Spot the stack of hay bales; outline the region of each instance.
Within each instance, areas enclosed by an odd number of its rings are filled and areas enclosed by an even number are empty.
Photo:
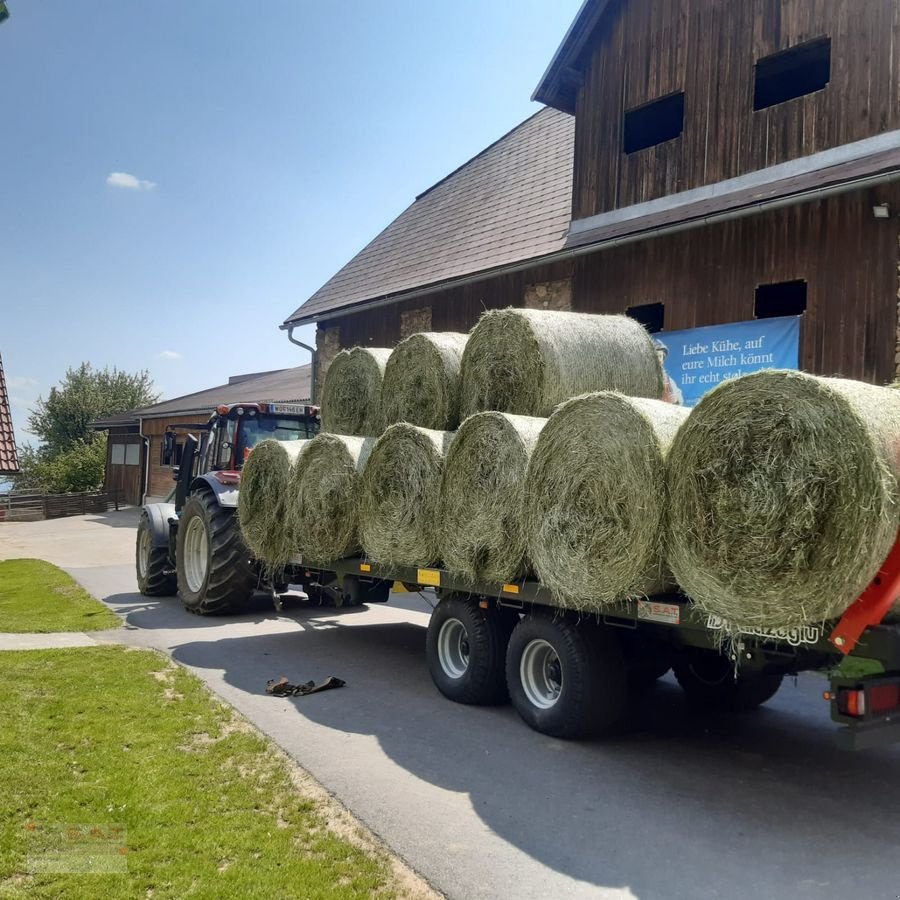
[[[644,327],[629,317],[513,308],[485,312],[470,334],[462,359],[461,414],[464,418],[478,411],[493,410],[523,415],[546,417],[563,401],[590,391],[613,390],[632,396],[660,399],[663,391],[662,368],[652,340]]]
[[[440,555],[446,567],[472,581],[479,580],[501,583],[514,581],[526,575],[528,570],[525,534],[522,517],[525,476],[529,460],[547,419],[494,412],[474,414],[464,422],[450,444],[441,485],[440,528]]]
[[[368,436],[380,434],[384,427],[381,409],[381,389],[386,366],[391,353],[390,349],[355,347],[337,354],[328,368],[322,393],[321,416],[323,430],[333,433],[354,436]]]
[[[387,363],[382,384],[382,416],[385,425],[403,422],[435,430],[455,430],[460,423],[459,396],[461,358],[469,336],[453,332],[439,333],[416,333],[400,342],[392,352]]]
[[[257,445],[245,462],[242,470],[239,496],[238,519],[241,532],[248,548],[269,567],[276,569],[283,567],[297,551],[292,544],[290,533],[285,524],[288,514],[288,489],[293,465],[311,442],[304,440],[282,442],[267,439]]]
[[[438,522],[441,479],[447,447],[452,433],[422,428],[405,423],[398,423],[389,427],[375,443],[364,470],[360,486],[359,509],[360,537],[363,548],[371,559],[385,564],[407,566],[427,566],[435,564],[439,559]]]
[[[322,563],[352,555],[360,551],[358,526],[359,488],[360,475],[375,442],[374,438],[320,433],[308,443],[293,470],[288,489],[288,527],[291,542],[302,553],[305,562]]]
[[[844,613],[877,574],[897,537],[900,520],[900,392],[849,380],[821,378],[796,372],[764,371],[724,383],[703,398],[675,439],[670,454],[669,479],[670,509],[669,562],[680,585],[702,610],[725,619],[732,631],[760,628],[787,628],[824,621]]]
[[[539,578],[562,606],[583,610],[599,611],[606,604],[659,592],[672,587],[665,561],[666,483],[666,456],[677,431],[688,416],[687,410],[658,400],[628,397],[612,392],[598,392],[568,400],[553,413],[538,438],[528,468],[524,491],[523,521],[530,557]]]

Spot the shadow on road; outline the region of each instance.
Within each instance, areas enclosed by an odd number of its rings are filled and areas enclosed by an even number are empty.
[[[424,628],[411,624],[364,624],[329,611],[297,610],[301,631],[186,643],[173,651],[176,660],[198,668],[224,669],[227,683],[252,694],[262,694],[267,679],[285,675],[293,682],[334,674],[348,681],[347,689],[293,700],[300,716],[333,729],[375,736],[390,759],[419,778],[451,791],[466,793],[481,819],[502,838],[551,868],[595,885],[628,885],[641,900],[679,896],[746,896],[756,884],[759,895],[836,896],[855,889],[856,873],[865,872],[868,896],[896,894],[892,859],[899,841],[900,754],[893,750],[852,756],[835,750],[821,682],[813,676],[786,685],[768,708],[744,716],[709,718],[691,713],[675,683],[666,678],[637,702],[622,735],[601,742],[565,743],[529,731],[511,708],[462,707],[444,700],[432,685],[424,660]],[[844,839],[852,841],[853,866],[846,867],[846,853],[831,854],[828,849]],[[748,889],[735,890],[735,872],[747,871]]]

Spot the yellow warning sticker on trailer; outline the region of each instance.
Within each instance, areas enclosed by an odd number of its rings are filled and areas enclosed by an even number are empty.
[[[360,563],[359,568],[360,572],[371,572],[371,565],[367,563]]]
[[[441,582],[440,571],[431,569],[420,569],[417,570],[417,580],[420,584],[434,586],[440,586]]]
[[[518,585],[512,584],[504,584],[502,587],[502,592],[510,594],[517,595],[520,593],[520,589]]]

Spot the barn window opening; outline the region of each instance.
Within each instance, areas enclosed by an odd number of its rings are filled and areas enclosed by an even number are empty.
[[[626,112],[624,119],[624,152],[630,154],[669,141],[681,135],[684,127],[684,107],[685,97],[683,91],[659,99]]]
[[[772,318],[787,316],[798,316],[804,313],[807,307],[807,282],[802,280],[761,285],[757,287],[754,312],[757,319]]]
[[[633,306],[626,309],[626,315],[640,323],[646,328],[649,333],[656,333],[662,331],[664,327],[664,304],[660,302]]]
[[[761,59],[756,64],[754,110],[762,110],[823,89],[831,80],[831,39],[826,37],[811,41]]]
[[[166,449],[165,440],[163,437],[160,447],[160,460],[159,464],[161,467],[176,466],[180,466],[182,458],[183,444],[179,442],[174,443],[172,458],[168,460],[166,458]]]

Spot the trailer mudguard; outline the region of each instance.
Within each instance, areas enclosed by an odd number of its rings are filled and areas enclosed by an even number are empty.
[[[174,503],[155,503],[143,506],[143,511],[148,517],[152,542],[153,547],[169,547],[169,520],[176,516],[176,508]]]

